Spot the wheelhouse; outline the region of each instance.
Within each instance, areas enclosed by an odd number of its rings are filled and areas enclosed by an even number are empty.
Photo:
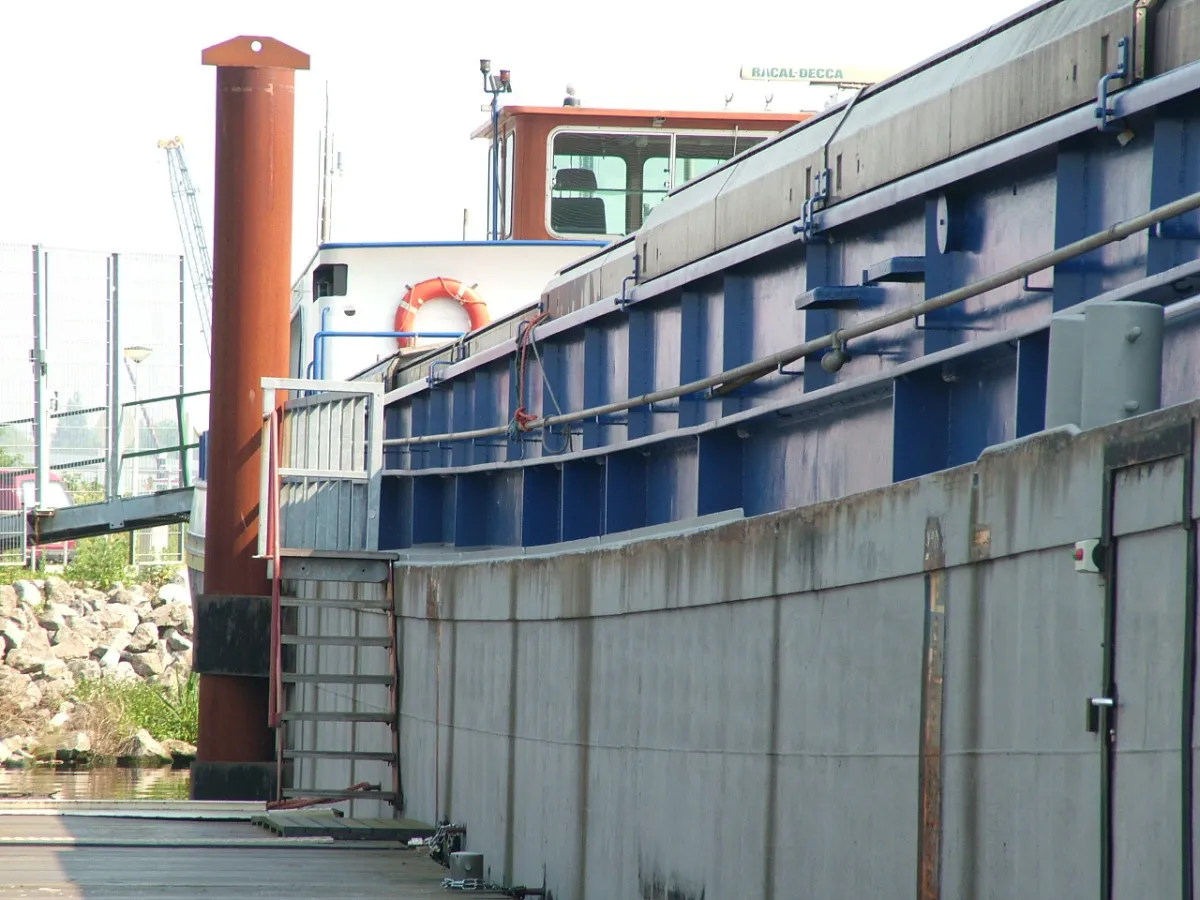
[[[499,111],[495,132],[499,137],[498,183],[499,238],[523,240],[618,239],[636,231],[656,204],[675,188],[699,176],[736,155],[811,117],[810,113],[681,112],[596,109],[574,106],[552,107],[507,106]],[[492,141],[494,131],[490,121],[471,136]],[[489,197],[494,196],[489,178]]]

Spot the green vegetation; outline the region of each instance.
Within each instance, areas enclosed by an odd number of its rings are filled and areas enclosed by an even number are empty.
[[[105,491],[102,485],[94,476],[64,470],[61,474],[65,490],[69,493],[75,505],[103,502],[106,498]]]
[[[108,679],[81,683],[74,694],[80,705],[70,727],[85,727],[93,740],[93,751],[102,755],[120,756],[124,745],[138,729],[144,728],[158,740],[181,740],[195,745],[198,735],[198,677],[192,672],[187,680],[176,687],[145,682]],[[85,723],[77,721],[81,715],[87,718]]]
[[[5,429],[0,429],[0,468],[22,467],[28,465],[28,461],[19,453],[11,449],[13,442],[13,435]]]
[[[62,572],[61,577],[70,584],[105,591],[111,590],[116,583],[149,585],[154,590],[171,581],[179,567],[178,565],[156,565],[128,566],[130,534],[123,534],[85,539],[78,542],[74,558]],[[0,566],[0,584],[11,584],[18,581],[38,581],[46,578],[47,572],[15,566]]]
[[[116,582],[125,582],[128,576],[129,536],[123,533],[116,535],[86,539],[78,543],[74,557],[63,573],[64,579],[71,583],[106,591],[111,589]]]
[[[45,578],[45,573],[29,569],[16,566],[0,565],[0,585],[12,584],[18,581],[35,581]]]

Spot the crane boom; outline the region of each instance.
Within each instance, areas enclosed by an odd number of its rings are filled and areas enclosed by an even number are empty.
[[[159,141],[158,146],[166,151],[172,196],[196,303],[199,311],[201,328],[207,352],[211,358],[211,310],[213,279],[213,269],[199,208],[196,189],[190,177],[182,151],[183,141],[179,136],[172,139]]]

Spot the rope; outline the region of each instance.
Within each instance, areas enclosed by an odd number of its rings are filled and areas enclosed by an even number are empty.
[[[533,330],[539,323],[548,317],[548,313],[542,312],[522,324],[518,338],[518,348],[517,385],[516,389],[518,405],[508,426],[509,439],[515,441],[519,439],[520,433],[531,430],[530,426],[538,420],[540,416],[528,412],[525,408],[525,372],[527,361],[527,350],[531,346]],[[536,356],[536,346],[534,350]]]
[[[470,287],[464,283],[460,282],[460,287],[457,292],[450,290],[443,276],[437,276],[437,279],[445,292],[446,296],[458,302],[463,306],[472,305],[486,305],[484,301],[478,299],[470,298],[465,296]]]
[[[529,345],[533,351],[542,375],[543,383],[549,395],[557,416],[562,416],[562,410],[558,402],[551,382],[546,373],[545,367],[542,361],[536,340],[531,335]],[[563,442],[562,446],[554,451],[546,446],[544,434],[543,437],[543,446],[546,447],[546,452],[552,455],[557,455],[568,451],[571,446],[571,429],[569,425],[564,427]],[[552,433],[553,425],[545,429]]]
[[[291,798],[267,802],[266,810],[282,810],[297,809],[326,804],[338,803],[350,798]],[[373,786],[368,782],[361,782],[347,788],[348,791],[368,790]]]

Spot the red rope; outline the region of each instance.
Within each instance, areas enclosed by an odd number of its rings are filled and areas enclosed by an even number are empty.
[[[513,415],[513,424],[518,431],[529,431],[528,426],[537,420],[540,416],[527,412],[524,406],[525,394],[525,373],[528,347],[532,344],[532,332],[538,324],[550,315],[543,311],[533,317],[522,331],[519,342],[517,381],[517,398],[518,406]]]
[[[267,801],[266,810],[280,810],[297,809],[326,804],[338,803],[347,798],[291,798],[283,800]],[[369,789],[371,786],[369,782],[359,782],[346,790],[353,791]]]

